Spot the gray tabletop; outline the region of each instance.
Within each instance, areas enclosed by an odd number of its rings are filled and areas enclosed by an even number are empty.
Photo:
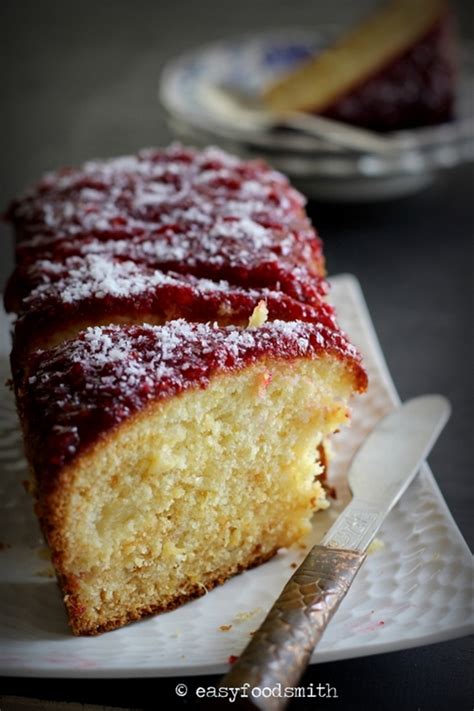
[[[293,1],[277,0],[202,1],[166,0],[23,1],[3,0],[0,7],[2,34],[1,92],[2,107],[0,203],[4,206],[15,193],[46,170],[90,158],[131,152],[143,146],[166,144],[172,138],[157,102],[157,76],[165,60],[189,47],[251,29],[333,22],[348,24],[373,4],[372,0]],[[402,399],[426,392],[440,392],[451,398],[454,414],[430,459],[437,481],[460,528],[472,548],[473,541],[471,480],[472,464],[472,258],[474,175],[471,166],[444,174],[430,189],[409,198],[380,204],[337,207],[310,202],[309,212],[324,241],[329,273],[353,272],[360,280],[391,371]],[[394,708],[419,709],[471,708],[468,666],[469,640],[463,639],[426,648],[311,667],[304,680],[331,682],[338,688],[340,698],[328,703],[333,708]],[[155,707],[146,695],[177,703],[173,681],[71,682],[52,685],[38,679],[26,682],[2,679],[0,692],[147,708]],[[1,225],[0,281],[2,286],[13,262],[8,229]],[[472,31],[472,5],[459,0],[456,4],[462,31]],[[305,702],[295,703],[294,708],[305,708]]]

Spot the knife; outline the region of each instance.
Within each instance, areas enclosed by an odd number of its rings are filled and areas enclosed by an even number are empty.
[[[451,409],[447,399],[439,395],[426,395],[408,401],[382,420],[365,440],[352,461],[348,476],[353,498],[324,537],[320,545],[315,545],[286,585],[262,624],[231,669],[220,681],[219,687],[245,690],[234,708],[256,708],[274,711],[285,708],[288,701],[279,690],[295,686],[306,668],[312,652],[348,590],[366,557],[367,548],[386,517],[415,477],[420,466],[429,453],[450,415]],[[268,695],[266,689],[275,690],[282,695]]]

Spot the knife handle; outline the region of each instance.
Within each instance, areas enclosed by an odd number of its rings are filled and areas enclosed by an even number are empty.
[[[366,555],[362,552],[315,545],[287,584],[250,642],[231,669],[219,682],[220,687],[246,687],[247,703],[242,704],[243,698],[239,699],[238,709],[244,707],[276,710],[285,708],[288,698],[273,696],[266,698],[262,695],[253,696],[250,690],[257,687],[282,688],[295,686],[306,668],[313,650],[323,634],[326,627],[348,590]]]

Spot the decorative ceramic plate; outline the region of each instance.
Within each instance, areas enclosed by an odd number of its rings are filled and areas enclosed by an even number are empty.
[[[176,610],[97,637],[75,638],[70,634],[60,596],[47,561],[29,496],[20,485],[27,475],[21,451],[21,438],[11,395],[6,389],[1,398],[0,461],[3,469],[0,486],[0,671],[4,675],[66,677],[181,676],[225,672],[230,655],[238,655],[293,571],[293,565],[306,555],[300,546],[281,552],[270,562],[238,576],[203,597]],[[472,557],[446,506],[427,465],[386,520],[379,536],[381,544],[368,558],[313,656],[313,663],[378,653],[441,641],[468,633],[473,618]],[[337,308],[342,326],[347,330],[364,355],[370,379],[369,392],[356,400],[352,428],[337,435],[331,477],[339,497],[329,510],[315,514],[310,543],[318,541],[350,499],[345,474],[353,453],[378,420],[396,406],[398,399],[384,361],[356,278],[345,275],[333,278],[332,299]],[[2,358],[6,375],[6,357]]]
[[[341,34],[341,28],[329,26],[318,29],[289,28],[241,36],[197,48],[170,61],[163,70],[160,81],[160,100],[167,112],[171,128],[178,137],[202,145],[216,142],[224,148],[247,156],[263,155],[278,169],[286,173],[310,195],[327,199],[352,200],[385,198],[409,193],[427,184],[436,172],[474,159],[474,122],[472,100],[474,85],[474,58],[471,47],[463,47],[455,120],[438,126],[388,133],[383,136],[390,148],[390,154],[377,155],[338,148],[321,139],[298,130],[258,128],[244,124],[242,112],[235,110],[225,97],[228,92],[255,100],[261,95],[263,88],[298,64],[323,50]]]

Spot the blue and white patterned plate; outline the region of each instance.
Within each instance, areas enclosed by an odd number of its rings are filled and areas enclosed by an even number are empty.
[[[379,199],[410,193],[429,183],[440,170],[474,159],[474,125],[472,102],[474,87],[474,63],[471,51],[465,50],[463,57],[455,121],[435,127],[424,128],[384,135],[394,150],[384,156],[362,154],[332,146],[320,138],[295,130],[257,128],[243,124],[241,113],[232,112],[232,105],[224,106],[221,88],[256,99],[265,86],[306,59],[327,47],[340,32],[337,27],[329,26],[316,31],[299,28],[267,32],[226,40],[199,48],[170,61],[163,70],[160,82],[160,100],[167,113],[172,130],[179,138],[200,145],[216,143],[227,149],[248,157],[263,156],[277,168],[285,172],[309,195],[339,200]]]
[[[209,100],[214,87],[225,87],[250,97],[258,97],[265,86],[306,59],[325,48],[337,34],[334,28],[327,28],[318,34],[301,29],[275,31],[257,35],[249,35],[212,44],[182,55],[165,66],[160,80],[160,99],[167,112],[173,117],[186,121],[195,129],[215,132],[216,136],[245,140],[258,146],[281,149],[319,150],[322,142],[309,136],[297,135],[285,136],[285,132],[247,131],[229,115],[216,112],[214,102]]]

